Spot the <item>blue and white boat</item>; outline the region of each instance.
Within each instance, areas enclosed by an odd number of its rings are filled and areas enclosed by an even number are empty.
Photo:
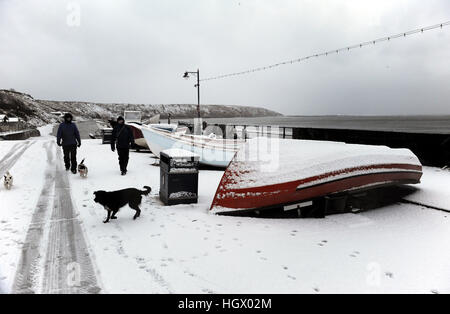
[[[173,148],[183,149],[194,153],[200,156],[199,160],[201,164],[215,167],[226,168],[233,158],[235,154],[242,146],[245,142],[240,140],[220,139],[208,136],[198,135],[186,134],[186,129],[181,130],[168,128],[170,129],[163,128],[159,125],[149,125],[147,126],[142,126],[142,132],[151,151],[159,158],[161,151]]]

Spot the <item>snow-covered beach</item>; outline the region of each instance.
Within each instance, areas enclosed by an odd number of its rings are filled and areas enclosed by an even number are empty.
[[[69,268],[51,278],[64,282],[53,282],[46,276],[53,273],[50,268],[67,268],[67,256],[54,255],[55,247],[64,253],[64,241],[70,244],[71,239],[59,239],[56,235],[68,232],[78,225],[73,241],[82,240],[85,246],[76,247],[73,269],[92,269],[95,277],[91,286],[87,281],[70,285],[70,292],[91,292],[112,293],[393,293],[450,293],[450,213],[408,203],[400,203],[361,213],[328,216],[324,219],[268,219],[220,216],[209,213],[209,208],[223,171],[201,170],[199,176],[199,204],[165,207],[159,200],[159,167],[154,165],[155,160],[151,154],[131,152],[128,176],[120,176],[116,154],[111,152],[109,145],[101,145],[101,140],[84,140],[78,152],[78,160],[85,158],[90,173],[87,179],[67,173],[70,198],[61,204],[61,191],[56,191],[54,175],[60,174],[57,168],[62,162],[54,137],[50,135],[51,125],[41,129],[43,136],[25,141],[0,141],[0,169],[7,165],[14,177],[15,185],[9,192],[0,186],[0,291],[12,293],[21,274],[17,274],[22,255],[35,226],[39,226],[40,240],[33,243],[38,262],[30,267],[25,267],[31,280],[30,288],[34,292],[59,292],[52,289],[66,285],[72,273]],[[152,186],[152,193],[143,199],[141,217],[133,221],[133,211],[126,206],[119,212],[117,220],[102,224],[106,211],[93,201],[93,192],[97,190],[114,190],[131,187],[141,188],[145,185]],[[410,201],[450,210],[449,171],[425,167],[422,182],[414,193],[407,196]],[[54,220],[55,207],[69,205],[73,210],[73,217]],[[87,252],[82,259],[79,252]]]

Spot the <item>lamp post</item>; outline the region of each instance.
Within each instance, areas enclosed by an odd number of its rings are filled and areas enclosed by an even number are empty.
[[[190,71],[186,71],[183,76],[183,78],[188,79],[190,74],[195,75],[196,75],[197,79],[197,84],[196,84],[193,86],[197,88],[197,96],[198,100],[197,105],[197,118],[201,119],[200,110],[200,77],[199,70],[198,70],[194,72]]]

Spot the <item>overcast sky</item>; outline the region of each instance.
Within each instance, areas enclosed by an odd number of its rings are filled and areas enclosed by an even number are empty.
[[[0,88],[13,88],[42,99],[137,103],[196,103],[195,80],[182,80],[183,71],[200,69],[202,77],[238,71],[299,57],[450,20],[450,0],[186,0],[88,0],[84,1],[39,0],[0,0]],[[287,114],[450,114],[450,27],[378,45],[245,76],[206,82],[201,85],[202,103],[262,106]]]

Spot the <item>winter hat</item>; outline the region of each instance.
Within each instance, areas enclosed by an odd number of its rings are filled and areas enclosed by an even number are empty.
[[[65,113],[64,118],[64,120],[68,120],[69,118],[73,120],[73,117],[71,113]]]
[[[122,121],[126,122],[125,121],[124,118],[121,116],[120,115],[117,119],[117,122]]]

